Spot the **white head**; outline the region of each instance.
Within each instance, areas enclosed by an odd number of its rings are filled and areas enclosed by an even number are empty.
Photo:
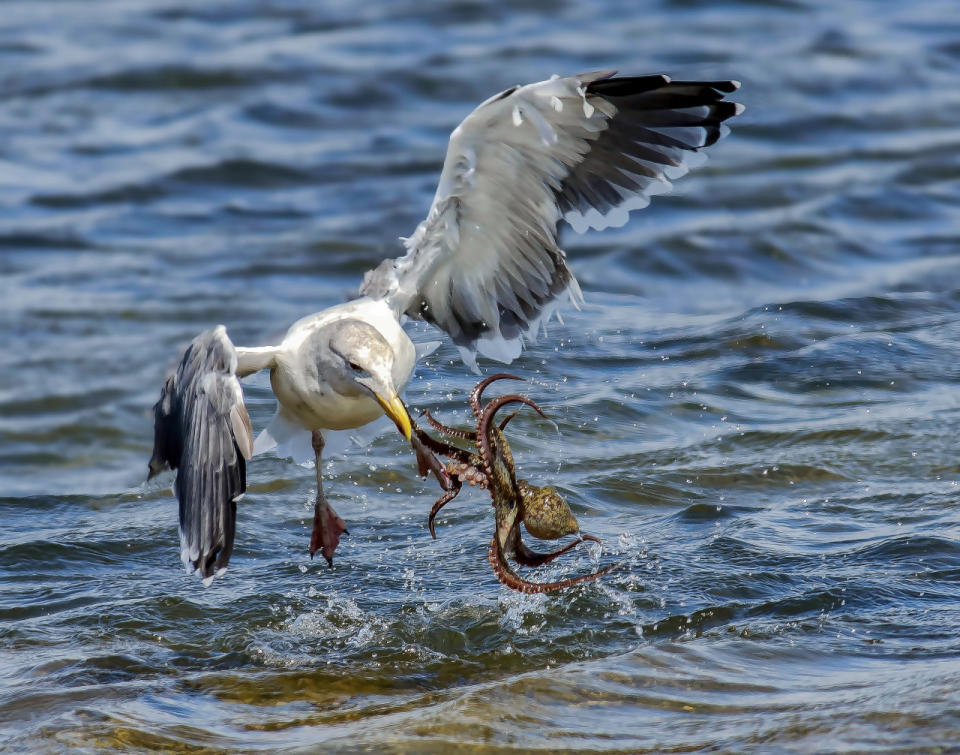
[[[394,352],[378,330],[368,323],[360,320],[350,319],[336,322],[322,329],[328,335],[318,354],[318,369],[327,381],[341,394],[351,396],[367,394],[375,398],[403,435],[409,440],[412,432],[410,417],[397,392],[393,378]]]

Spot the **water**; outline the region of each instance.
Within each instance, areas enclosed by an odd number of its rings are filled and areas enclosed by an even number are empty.
[[[954,2],[694,2],[487,3],[189,2],[182,0],[76,3],[36,0],[4,3],[0,23],[0,304],[4,336],[0,374],[0,733],[9,750],[372,750],[808,751],[950,751],[960,739],[960,514],[957,506],[960,354],[960,26]],[[567,493],[585,530],[604,538],[602,555],[586,550],[536,573],[539,580],[574,576],[621,557],[629,564],[600,582],[547,597],[512,594],[495,581],[485,557],[493,516],[482,493],[464,494],[445,510],[433,542],[424,521],[437,490],[419,479],[395,434],[329,467],[329,491],[350,526],[333,571],[307,557],[314,473],[273,457],[252,463],[230,571],[207,590],[181,572],[170,478],[143,486],[152,439],[150,408],[179,349],[204,327],[224,322],[238,344],[267,343],[296,318],[342,300],[422,217],[432,197],[448,132],[478,101],[514,83],[609,66],[625,72],[740,78],[746,111],[703,168],[619,230],[564,240],[588,301],[514,365],[560,429],[521,416],[510,435],[526,476]],[[419,371],[406,399],[460,424],[471,377],[448,342]],[[258,429],[274,411],[266,381],[248,385],[248,407]]]

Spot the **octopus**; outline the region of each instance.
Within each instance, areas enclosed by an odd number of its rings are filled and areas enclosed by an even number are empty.
[[[444,490],[429,512],[428,524],[432,537],[436,540],[435,519],[440,510],[457,496],[465,483],[489,491],[495,513],[495,531],[488,548],[488,558],[498,580],[507,587],[525,593],[547,593],[595,580],[613,570],[616,564],[589,574],[554,582],[531,582],[516,573],[509,564],[509,558],[524,566],[535,567],[549,563],[585,541],[601,542],[597,537],[581,533],[577,520],[566,501],[552,486],[537,486],[516,477],[514,460],[503,430],[519,411],[515,410],[496,423],[496,415],[504,407],[515,404],[526,405],[546,419],[545,414],[533,400],[518,394],[501,395],[482,406],[483,391],[493,382],[504,379],[523,380],[513,375],[498,373],[479,382],[469,394],[469,403],[477,422],[476,430],[463,430],[442,424],[426,411],[422,414],[433,429],[451,438],[473,443],[474,449],[468,450],[431,436],[414,423],[413,432],[420,445],[452,460],[433,472]],[[556,551],[544,553],[532,550],[522,541],[520,524],[537,539],[554,540],[569,535],[578,535],[577,539]]]

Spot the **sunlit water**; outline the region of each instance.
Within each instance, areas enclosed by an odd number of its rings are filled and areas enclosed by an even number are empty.
[[[0,515],[0,735],[10,749],[443,750],[462,748],[626,751],[951,750],[960,742],[960,529],[957,446],[960,429],[960,19],[955,2],[502,2],[23,2],[0,6]],[[602,581],[550,596],[517,595],[498,585],[485,558],[493,517],[483,493],[465,493],[445,510],[433,542],[424,521],[438,490],[418,478],[396,433],[328,467],[329,491],[350,526],[333,570],[307,556],[314,472],[270,456],[252,463],[230,570],[208,590],[180,569],[171,478],[143,485],[152,439],[150,408],[180,348],[202,329],[222,321],[238,344],[268,343],[298,317],[342,300],[424,215],[435,186],[448,133],[477,102],[514,83],[611,66],[626,72],[740,78],[746,111],[702,168],[620,230],[564,240],[589,304],[559,323],[514,366],[560,429],[524,415],[510,434],[525,476],[563,489],[587,531],[604,538],[602,554],[585,549],[533,575],[537,580],[574,576],[619,558],[627,565]],[[406,399],[465,424],[464,395],[474,381],[447,342],[418,372]],[[264,378],[248,385],[248,407],[258,429],[274,411]]]

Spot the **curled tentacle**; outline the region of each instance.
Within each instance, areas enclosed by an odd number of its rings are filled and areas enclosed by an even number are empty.
[[[420,428],[414,424],[412,430],[414,435],[422,445],[431,451],[455,459],[460,462],[466,464],[470,464],[472,455],[467,451],[451,444],[435,439]]]
[[[498,581],[511,589],[525,593],[548,593],[592,581],[617,568],[618,563],[592,573],[555,582],[537,583],[525,579],[513,571],[507,560],[507,554],[522,565],[532,567],[547,564],[587,540],[601,542],[596,536],[580,534],[576,520],[563,498],[553,488],[533,486],[515,478],[513,457],[503,431],[519,410],[514,411],[497,425],[494,421],[497,413],[503,406],[518,403],[528,405],[545,418],[545,414],[534,401],[517,393],[497,397],[481,408],[482,392],[489,384],[500,379],[521,379],[510,374],[496,374],[481,381],[470,393],[470,404],[478,421],[476,433],[446,426],[424,411],[425,418],[433,428],[451,437],[476,442],[477,454],[429,436],[414,424],[413,431],[422,448],[455,459],[444,468],[447,484],[438,476],[445,491],[433,505],[427,521],[431,534],[436,540],[435,517],[443,507],[457,496],[465,482],[488,488],[496,514],[496,529],[489,548],[488,557]],[[568,534],[579,534],[578,539],[553,552],[543,553],[532,550],[521,541],[520,522],[533,534],[552,540]]]
[[[529,548],[521,541],[516,544],[513,558],[518,563],[524,566],[533,567],[544,565],[549,563],[558,557],[568,552],[581,543],[584,539],[577,539],[558,550],[546,553],[537,552]]]
[[[513,412],[503,419],[499,424],[499,428],[502,432],[512,419],[516,417],[519,413],[519,409]]]
[[[433,428],[449,436],[463,440],[472,442],[476,440],[476,432],[464,430],[445,425],[434,418],[431,414],[429,410],[423,410],[422,415]]]
[[[449,475],[434,453],[438,452],[436,448],[430,449],[420,436],[415,432],[411,437],[411,444],[414,449],[417,461],[418,473],[421,477],[425,477],[432,472],[443,490],[449,490],[452,484]]]
[[[428,526],[433,539],[437,539],[434,520],[436,516],[443,507],[457,496],[462,488],[462,482],[455,478],[453,478],[453,488],[445,492],[439,497],[433,506],[429,514],[428,521]]]
[[[481,400],[483,392],[489,385],[498,380],[504,379],[523,380],[525,379],[508,373],[497,373],[481,380],[471,391],[469,395],[469,403],[478,421],[482,414]]]
[[[537,404],[529,398],[516,394],[507,394],[491,400],[483,410],[478,423],[477,436],[477,446],[487,474],[491,476],[493,465],[493,453],[490,443],[490,425],[497,411],[504,406],[513,403],[522,403],[528,405],[546,419],[546,416]]]
[[[488,557],[494,572],[500,582],[511,589],[528,594],[554,592],[565,588],[595,580],[617,568],[620,564],[619,562],[593,573],[555,582],[543,583],[530,582],[516,574],[510,567],[505,558],[502,550],[498,545],[495,535],[488,548]]]

